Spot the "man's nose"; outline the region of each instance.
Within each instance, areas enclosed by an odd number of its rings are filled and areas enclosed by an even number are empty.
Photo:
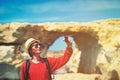
[[[39,46],[38,44],[38,48],[41,48],[40,44]]]

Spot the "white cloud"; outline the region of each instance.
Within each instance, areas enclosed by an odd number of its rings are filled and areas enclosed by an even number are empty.
[[[102,0],[104,1],[92,0],[85,1],[77,0],[72,0],[68,2],[67,1],[65,2],[60,1],[62,2],[52,2],[41,4],[40,3],[36,4],[26,5],[22,7],[21,8],[26,11],[29,11],[35,13],[43,13],[49,11],[58,11],[63,12],[72,11],[70,12],[85,10],[83,11],[89,10],[93,11],[94,10],[103,10],[107,9],[120,8],[119,4],[120,2],[110,1]]]
[[[86,9],[91,10],[102,10],[109,9],[120,8],[119,2],[120,4],[120,2],[110,1],[94,1],[94,0],[91,2],[89,2],[85,5],[88,5]]]
[[[66,19],[69,20],[75,20],[81,18],[82,18],[88,14],[83,11],[89,11],[104,10],[109,9],[120,8],[119,3],[120,5],[120,0],[119,2],[110,0],[112,1],[100,0],[102,1],[94,0],[71,0],[69,1],[70,0],[66,1],[62,2],[63,1],[49,2],[44,3],[30,4],[24,5],[18,6],[20,5],[14,7],[12,6],[6,7],[8,6],[0,7],[0,14],[3,14],[13,12],[11,11],[15,12],[15,10],[20,10],[21,12],[19,13],[18,11],[18,15],[23,16],[21,17],[25,17],[22,19],[23,18],[18,18],[19,16],[16,18],[14,16],[14,19],[10,19],[11,23],[12,21],[29,22],[34,22],[32,21],[36,22],[41,21],[39,22],[50,21],[61,21],[61,20],[65,21]],[[55,12],[55,16],[54,14],[51,14],[49,15],[50,12]],[[10,21],[5,20],[8,22]],[[33,16],[30,15],[34,14],[33,15]],[[28,18],[25,18],[26,16]],[[43,14],[46,13],[45,15]],[[11,13],[10,15],[12,16]],[[27,16],[25,15],[28,14]]]
[[[28,5],[24,5],[20,7],[20,8],[26,12],[39,13],[47,11],[47,8],[42,6],[42,4],[32,4]]]
[[[83,11],[92,10],[90,11],[98,10],[102,10],[109,9],[120,8],[120,1],[114,1],[110,0],[112,1],[107,0],[109,1],[103,0],[100,1],[96,0],[84,0],[86,1],[78,0],[72,0],[74,1],[70,2],[64,6],[60,6],[62,7],[61,10],[62,8],[65,12],[66,10],[69,11],[67,10],[72,11],[76,11],[85,10]]]
[[[48,11],[51,12],[49,11],[53,12],[51,11],[67,12],[72,12],[76,11],[76,12],[84,10],[84,11],[91,10],[91,11],[98,10],[103,10],[107,9],[120,8],[120,1],[110,0],[112,1],[106,0],[100,0],[102,1],[94,0],[69,0],[71,1],[67,0],[69,1],[57,1],[42,3],[43,4],[39,3],[35,4],[30,4],[19,6],[19,5],[14,7],[14,8],[12,6],[6,7],[6,6],[2,8],[1,6],[0,9],[0,13],[4,13],[9,12],[11,9],[16,9],[14,10],[18,9],[22,10],[24,12],[39,13],[43,13]]]
[[[34,22],[32,23],[37,22],[35,23],[41,22],[52,21],[56,21],[62,19],[58,17],[51,17],[39,18],[35,18],[37,17],[30,19],[32,18],[16,18],[8,20],[5,21],[8,22]],[[0,22],[1,22],[1,21],[0,20]]]

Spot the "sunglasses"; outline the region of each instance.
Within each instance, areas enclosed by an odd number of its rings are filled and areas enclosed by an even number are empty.
[[[38,43],[34,43],[32,47],[38,48],[39,47],[44,48],[44,46],[42,44]]]

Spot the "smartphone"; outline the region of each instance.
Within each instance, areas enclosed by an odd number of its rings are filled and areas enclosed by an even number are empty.
[[[68,41],[68,36],[64,36],[64,41]]]

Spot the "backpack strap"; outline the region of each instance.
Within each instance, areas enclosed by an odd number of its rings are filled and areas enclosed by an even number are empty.
[[[27,60],[26,61],[25,74],[25,80],[28,80],[29,74],[30,61],[29,59]],[[48,70],[49,76],[50,76],[50,80],[52,80],[51,73],[51,71],[48,59],[47,58],[43,58],[44,61]]]
[[[51,71],[48,59],[47,58],[43,58],[44,61],[48,70],[49,75],[50,79],[51,80],[52,80],[51,73]]]
[[[26,63],[25,72],[25,80],[28,80],[29,72],[30,62],[29,58],[27,61],[26,59]]]

